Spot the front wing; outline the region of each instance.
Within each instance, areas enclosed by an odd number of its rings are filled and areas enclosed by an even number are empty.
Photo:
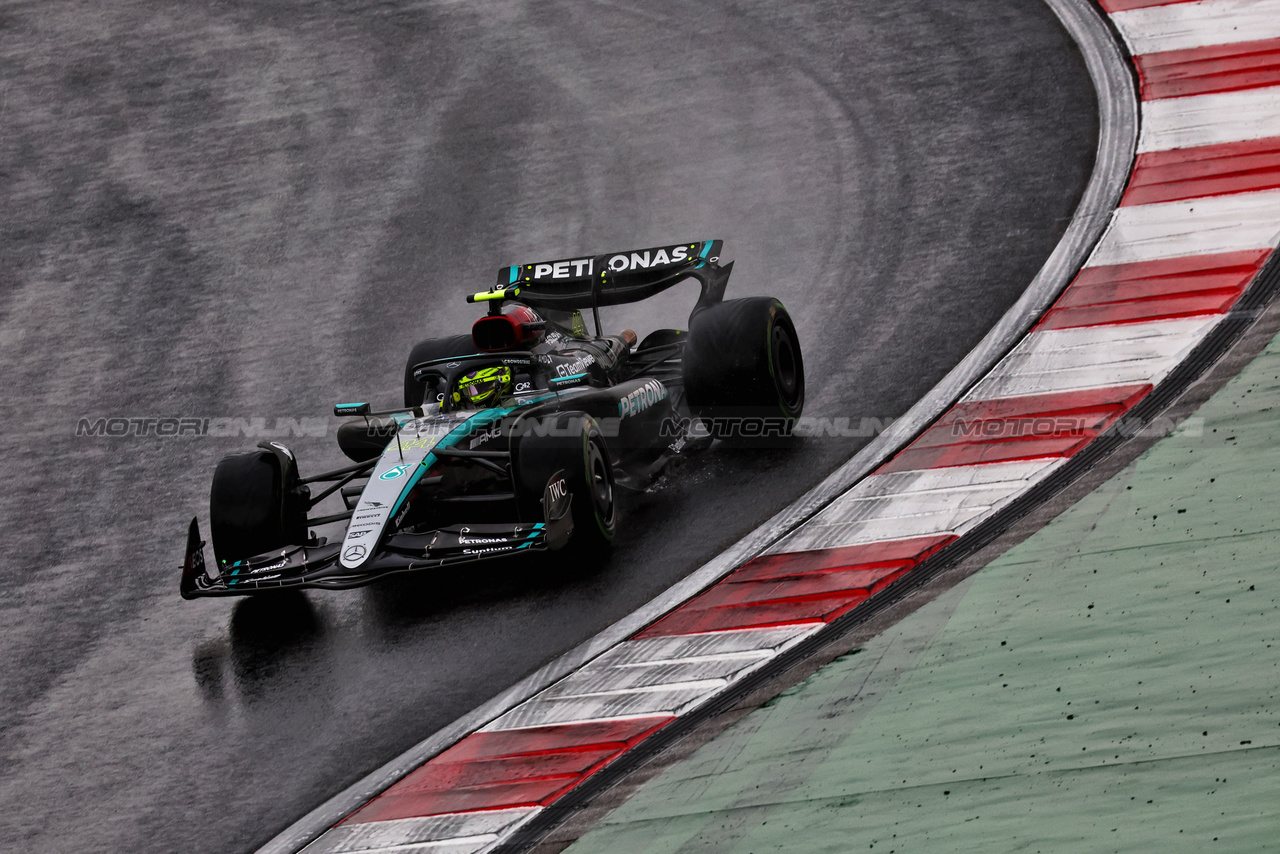
[[[398,533],[388,536],[375,554],[355,572],[340,565],[341,542],[315,546],[293,546],[233,563],[221,572],[210,570],[204,559],[204,545],[196,518],[189,527],[180,588],[183,598],[242,595],[285,589],[347,589],[362,586],[392,574],[423,570],[559,548],[572,534],[572,516],[567,512],[549,522],[454,525],[423,533]]]

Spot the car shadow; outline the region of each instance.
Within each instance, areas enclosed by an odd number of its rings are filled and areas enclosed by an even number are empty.
[[[489,604],[556,591],[589,578],[601,570],[602,561],[582,560],[570,562],[557,553],[536,553],[390,576],[363,589],[367,608],[374,621],[383,629],[398,630],[448,614],[464,606]]]
[[[198,686],[207,700],[218,700],[224,696],[229,683],[241,697],[251,700],[264,696],[276,681],[295,681],[322,657],[326,639],[324,623],[311,601],[300,590],[248,596],[236,603],[231,614],[227,639],[203,643],[193,653],[193,672]]]

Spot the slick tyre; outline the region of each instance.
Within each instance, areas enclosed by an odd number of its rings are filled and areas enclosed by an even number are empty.
[[[768,296],[725,301],[698,312],[692,318],[681,366],[688,404],[696,414],[712,421],[712,430],[724,439],[733,434],[748,438],[762,429],[787,431],[803,411],[805,392],[803,358],[794,324],[781,302]]]
[[[526,426],[524,433],[513,440],[513,462],[522,517],[542,519],[544,493],[550,480],[558,472],[563,472],[571,497],[570,509],[573,519],[573,532],[564,551],[573,557],[587,559],[603,554],[611,547],[617,527],[613,471],[607,446],[596,421],[584,413],[573,412],[547,416],[540,425]]]
[[[427,388],[426,384],[414,379],[413,374],[415,365],[425,362],[459,356],[474,354],[477,350],[470,335],[458,335],[424,340],[413,347],[410,352],[406,363],[404,377],[404,406],[409,407],[416,407],[423,404]]]
[[[210,499],[211,538],[219,567],[240,560],[292,545],[302,545],[307,537],[306,515],[309,493],[307,486],[299,484],[296,462],[282,445],[257,448],[251,452],[224,457],[215,468]]]

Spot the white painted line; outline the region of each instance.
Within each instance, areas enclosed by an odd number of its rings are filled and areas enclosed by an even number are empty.
[[[705,683],[707,691],[715,691],[758,664],[771,658],[807,631],[805,627],[789,627],[785,642],[772,642],[766,648],[715,655],[702,654],[694,659],[671,660],[665,657],[645,662],[644,657],[656,654],[667,656],[666,644],[656,646],[653,639],[629,641],[546,689],[539,697],[545,699],[615,695],[670,689],[688,690]],[[735,635],[741,632],[713,633]],[[765,638],[749,638],[758,642]]]
[[[358,854],[481,854],[494,848],[502,838],[497,834],[489,834],[484,836],[396,845],[383,847],[357,849]]]
[[[1138,152],[1151,152],[1280,137],[1280,87],[1268,87],[1145,101],[1142,108],[1143,122],[1138,147]]]
[[[677,661],[642,661],[632,662],[622,661],[614,663],[613,667],[625,670],[632,667],[642,671],[647,667],[665,667],[669,665],[701,665],[701,663],[718,662],[751,662],[773,657],[773,650],[762,650],[762,652],[725,653],[720,656],[697,656],[693,658],[682,658]],[[685,635],[674,635],[678,638]],[[595,666],[595,661],[590,663]]]
[[[674,715],[714,695],[818,629],[817,623],[766,629],[731,630],[673,637],[651,638],[624,642],[601,658],[562,679],[485,727],[484,732],[566,723],[587,722],[662,715]],[[673,655],[687,657],[691,652],[700,659],[692,663],[661,658]],[[646,657],[656,658],[648,668],[640,666]],[[759,653],[748,657],[745,652]]]
[[[495,834],[482,837],[436,842],[427,842],[359,850],[359,854],[482,854],[496,846],[501,838]]]
[[[839,502],[813,521],[812,527],[825,527],[860,524],[896,519],[915,526],[918,518],[943,516],[961,518],[985,512],[1000,502],[1003,497],[1025,483],[1025,479],[1014,479],[998,483],[977,487],[961,487],[951,490],[937,490],[927,493],[851,499]],[[954,531],[954,526],[949,524],[932,533],[949,533]],[[953,470],[986,467],[982,466],[962,466]],[[930,469],[925,471],[946,471],[954,469]],[[1036,460],[1049,465],[1049,460]]]
[[[1280,234],[1280,189],[1182,201],[1120,207],[1111,226],[1086,265],[1090,267],[1149,261],[1185,256],[1273,248]]]
[[[556,699],[539,696],[523,703],[485,727],[484,731],[526,728],[562,724],[652,716],[676,716],[723,688],[722,683],[712,687],[701,685],[672,688],[640,694],[620,694],[581,698]]]
[[[1065,458],[1031,461],[1037,468],[1037,474],[1023,478],[1012,478],[977,489],[968,485],[958,485],[949,493],[944,487],[931,492],[839,501],[826,512],[778,544],[779,551],[798,551],[840,547],[911,538],[941,535],[961,535],[1018,497],[1042,477],[1066,462]],[[1027,465],[1020,463],[999,463],[925,470],[918,473],[931,475],[955,473],[958,480],[972,471]],[[920,504],[925,494],[936,500],[930,502],[932,508],[921,512]]]
[[[984,383],[981,390],[985,396],[1008,397],[1103,388],[1151,382],[1152,370],[1143,362],[1121,362],[1097,366],[1008,375]],[[1155,375],[1160,378],[1171,368],[1167,367]]]
[[[1002,462],[971,466],[947,467],[915,471],[906,471],[875,475],[866,479],[845,496],[850,499],[873,497],[909,497],[927,500],[933,493],[951,496],[966,489],[978,489],[1010,482],[1042,477],[1051,463],[1036,460]]]
[[[793,535],[784,545],[786,551],[833,548],[882,542],[887,540],[952,534],[981,514],[983,510],[963,511],[937,511],[936,512],[905,517],[890,516],[874,520],[831,525],[810,525]]]
[[[863,481],[773,548],[777,552],[802,551],[938,535],[958,534],[1004,505],[1062,462],[1056,459],[996,463],[874,475]]]
[[[643,694],[661,694],[666,697],[682,696],[690,692],[708,696],[719,691],[732,680],[726,678],[704,679],[682,679],[678,674],[669,674],[672,678],[665,680],[660,678],[653,684],[630,685],[626,683],[645,680],[635,680],[632,671],[619,670],[610,674],[596,674],[601,677],[594,686],[586,680],[568,678],[547,689],[540,697],[546,701],[577,700],[607,703]]]
[[[1044,330],[1031,334],[993,373],[993,377],[1102,366],[1133,361],[1151,362],[1153,374],[1159,372],[1165,363],[1176,363],[1218,321],[1216,317],[1198,317],[1189,319],[1168,320],[1140,323]],[[980,397],[975,389],[974,399]]]
[[[632,721],[645,721],[657,718],[673,718],[674,716],[665,713],[651,714],[642,712],[634,714],[611,714],[604,717],[577,719],[565,723],[576,725],[580,724],[613,723]],[[495,722],[474,731],[478,733],[501,732],[508,732],[526,729],[535,729],[545,726],[540,723],[535,723],[497,727]]]
[[[752,661],[770,658],[775,654],[771,651],[761,651],[759,652],[743,652],[701,656],[683,659],[672,662],[625,662],[614,664],[616,668],[624,669],[631,668],[647,668],[669,664],[696,664],[705,662],[736,661]]]
[[[980,383],[966,396],[966,400],[995,399],[1142,383],[1158,384],[1221,320],[1221,315],[1188,319],[1040,331],[1030,335]]]
[[[678,663],[746,656],[756,657],[771,656],[787,648],[808,631],[804,627],[784,626],[701,633],[626,641],[599,657],[589,666],[629,666],[633,664]]]
[[[1188,49],[1214,45],[1276,38],[1280,37],[1280,0],[1204,0],[1204,2],[1176,3],[1113,13],[1111,17],[1135,55]]]
[[[522,808],[453,814],[343,825],[329,830],[321,837],[303,849],[304,854],[378,854],[382,852],[400,852],[421,851],[478,854],[540,812],[540,807]]]
[[[359,854],[480,854],[495,847],[500,838],[495,835],[475,840],[454,840],[443,842],[431,842],[362,850]]]

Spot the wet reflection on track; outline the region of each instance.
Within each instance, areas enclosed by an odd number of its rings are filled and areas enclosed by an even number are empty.
[[[227,639],[201,643],[195,647],[192,665],[196,683],[206,700],[216,702],[224,699],[229,683],[239,697],[247,701],[262,700],[270,694],[273,686],[283,681],[295,685],[306,682],[319,671],[326,653],[326,629],[322,616],[302,591],[284,591],[247,597],[237,602],[232,611]]]

